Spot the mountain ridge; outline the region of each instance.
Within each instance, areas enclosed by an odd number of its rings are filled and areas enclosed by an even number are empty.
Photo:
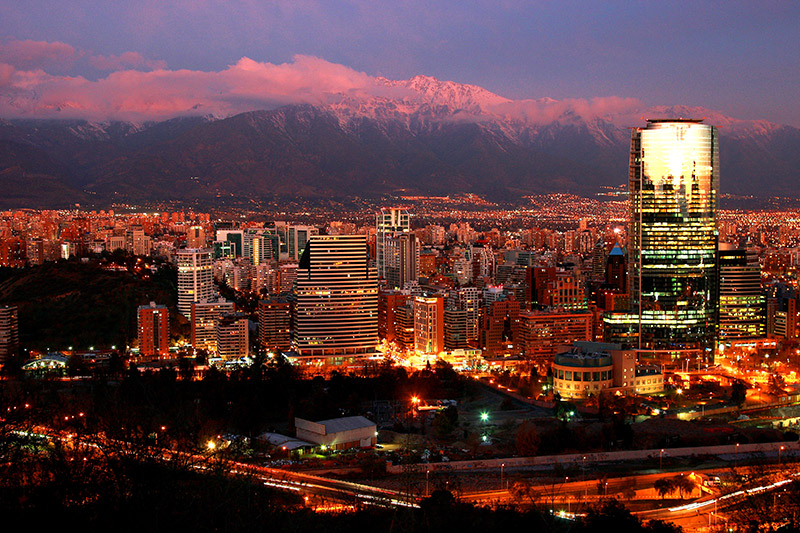
[[[766,122],[735,119],[705,108],[682,106],[657,106],[640,110],[627,103],[580,103],[548,99],[513,101],[476,86],[441,81],[425,75],[405,80],[376,79],[376,94],[339,93],[318,104],[293,104],[235,114],[224,118],[197,115],[143,122],[36,119],[0,119],[0,181],[9,192],[0,202],[3,207],[21,207],[19,201],[35,201],[35,195],[19,190],[25,175],[37,175],[44,189],[48,183],[60,191],[65,203],[139,201],[211,201],[223,194],[250,197],[284,196],[318,198],[337,196],[380,196],[403,190],[422,194],[477,193],[495,200],[512,201],[526,194],[566,192],[588,195],[603,187],[626,183],[630,135],[626,127],[643,124],[642,118],[703,118],[720,129],[722,192],[745,195],[797,195],[800,184],[800,129]],[[53,205],[52,195],[44,204]]]

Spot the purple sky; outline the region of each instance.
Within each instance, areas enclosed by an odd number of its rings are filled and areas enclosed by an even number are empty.
[[[18,99],[18,91],[36,89],[36,95],[52,93],[69,105],[102,98],[109,85],[126,92],[157,81],[113,74],[132,69],[143,71],[162,69],[159,92],[175,79],[172,106],[193,83],[216,83],[208,77],[178,70],[224,73],[244,57],[279,68],[284,63],[294,64],[297,55],[321,59],[327,81],[336,64],[355,72],[336,72],[336,79],[364,74],[402,80],[418,74],[478,85],[511,99],[620,97],[634,98],[648,105],[681,104],[711,108],[739,118],[760,119],[800,126],[800,2],[596,2],[479,2],[445,1],[372,2],[231,0],[215,1],[194,0],[105,2],[78,0],[0,0],[0,97]],[[162,106],[137,100],[136,105]]]

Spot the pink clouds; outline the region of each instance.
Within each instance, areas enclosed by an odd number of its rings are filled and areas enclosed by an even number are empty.
[[[147,70],[164,69],[168,66],[164,60],[151,60],[146,58],[137,52],[126,52],[119,55],[112,55],[106,56],[100,55],[92,56],[89,60],[90,65],[97,70],[106,71],[114,71],[128,69]]]
[[[535,100],[512,100],[499,96],[479,87],[420,76],[404,81],[391,81],[313,56],[297,55],[292,62],[276,64],[244,58],[220,71],[167,70],[165,62],[148,59],[136,52],[105,56],[86,54],[93,69],[113,72],[96,80],[81,76],[60,75],[49,72],[48,62],[78,58],[85,53],[63,43],[46,43],[31,41],[9,41],[0,48],[0,118],[79,118],[93,120],[162,120],[182,115],[197,114],[223,116],[288,104],[330,105],[346,111],[345,115],[373,114],[405,120],[423,104],[450,111],[441,113],[439,118],[447,120],[510,120],[532,125],[580,119],[591,120],[599,117],[621,124],[636,123],[644,107],[638,99],[614,97],[557,100],[546,98]]]
[[[634,98],[612,97],[597,97],[589,99],[574,99],[556,100],[549,98],[534,100],[523,100],[513,101],[495,107],[495,112],[509,119],[515,119],[534,124],[548,124],[558,120],[569,120],[573,118],[580,118],[584,120],[591,120],[597,118],[611,119],[637,112],[643,108],[642,102]]]
[[[261,63],[245,58],[219,72],[162,69],[146,72],[131,70],[118,71],[95,81],[79,76],[54,76],[41,70],[4,72],[4,78],[9,80],[0,90],[0,116],[11,117],[73,118],[138,120],[145,119],[164,119],[184,114],[211,114],[224,116],[249,110],[268,108],[289,103],[324,104],[343,95],[367,97],[373,92],[386,91],[377,87],[374,78],[344,66],[307,56],[297,56],[292,63],[279,64]]]
[[[80,56],[81,52],[70,45],[60,42],[51,42],[27,40],[22,41],[10,40],[0,44],[0,62],[8,64],[21,69],[26,69],[47,67],[63,69]]]

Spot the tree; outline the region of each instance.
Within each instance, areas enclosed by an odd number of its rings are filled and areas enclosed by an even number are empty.
[[[659,478],[654,484],[654,488],[661,498],[664,499],[666,495],[673,494],[677,489],[672,479],[668,478]]]
[[[672,481],[674,487],[673,492],[676,490],[679,492],[681,498],[684,499],[684,493],[687,493],[691,494],[695,490],[696,485],[692,479],[687,476],[680,475],[673,478]]]
[[[734,403],[739,406],[743,404],[746,398],[747,387],[742,381],[738,380],[733,383],[731,390],[731,394],[730,398],[732,403]]]
[[[439,410],[432,423],[433,428],[437,437],[442,438],[448,437],[458,425],[458,414],[457,409],[453,406],[449,406],[440,410]]]
[[[520,427],[517,432],[515,441],[517,453],[522,456],[535,456],[538,451],[541,439],[535,426],[531,421],[525,421]]]

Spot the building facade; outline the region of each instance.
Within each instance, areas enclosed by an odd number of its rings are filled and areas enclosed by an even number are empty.
[[[191,311],[192,303],[204,300],[211,300],[215,294],[215,288],[213,282],[212,250],[203,248],[189,248],[177,251],[178,283],[178,311],[188,319],[191,319]]]
[[[249,356],[249,335],[248,320],[244,314],[240,313],[226,313],[221,316],[217,323],[216,340],[218,356],[224,359],[237,359]]]
[[[295,310],[293,340],[294,349],[299,357],[348,359],[376,354],[378,319],[378,289],[375,268],[368,265],[366,235],[328,235],[312,237],[306,246],[298,266],[295,288]]]
[[[711,353],[716,335],[718,302],[717,285],[717,233],[716,226],[719,184],[719,154],[717,129],[698,120],[688,119],[662,120],[649,120],[646,127],[632,130],[629,181],[630,215],[628,256],[631,311],[628,317],[613,317],[610,322],[629,331],[611,335],[621,339],[634,339],[637,347],[657,350],[672,350],[680,357],[680,352]]]
[[[263,300],[259,302],[258,310],[259,326],[259,343],[264,350],[283,351],[288,351],[291,346],[291,309],[290,302],[284,298],[272,298],[268,300]]]
[[[142,356],[154,357],[167,356],[169,353],[169,313],[168,308],[164,305],[158,305],[153,301],[148,305],[139,306],[137,314],[138,318],[138,330],[139,352]]]
[[[408,210],[400,208],[382,208],[376,215],[376,261],[377,275],[382,279],[387,279],[387,270],[388,264],[386,260],[386,254],[387,240],[402,234],[410,234],[410,215]],[[402,284],[401,286],[389,288],[401,288]]]
[[[217,325],[221,316],[224,314],[234,312],[234,303],[227,301],[223,298],[215,300],[203,300],[192,303],[191,320],[191,337],[192,347],[196,350],[206,350],[211,354],[216,353],[217,347]]]
[[[414,339],[415,351],[420,353],[437,355],[444,350],[444,300],[442,296],[427,297],[419,296],[414,299]]]
[[[719,315],[719,339],[723,341],[737,339],[752,339],[766,336],[765,325],[766,301],[761,289],[761,270],[756,256],[747,254],[746,250],[736,249],[731,245],[720,244],[719,257],[719,296],[720,300]]]
[[[0,365],[2,365],[11,357],[17,354],[19,347],[19,331],[18,308],[15,306],[0,306]]]

